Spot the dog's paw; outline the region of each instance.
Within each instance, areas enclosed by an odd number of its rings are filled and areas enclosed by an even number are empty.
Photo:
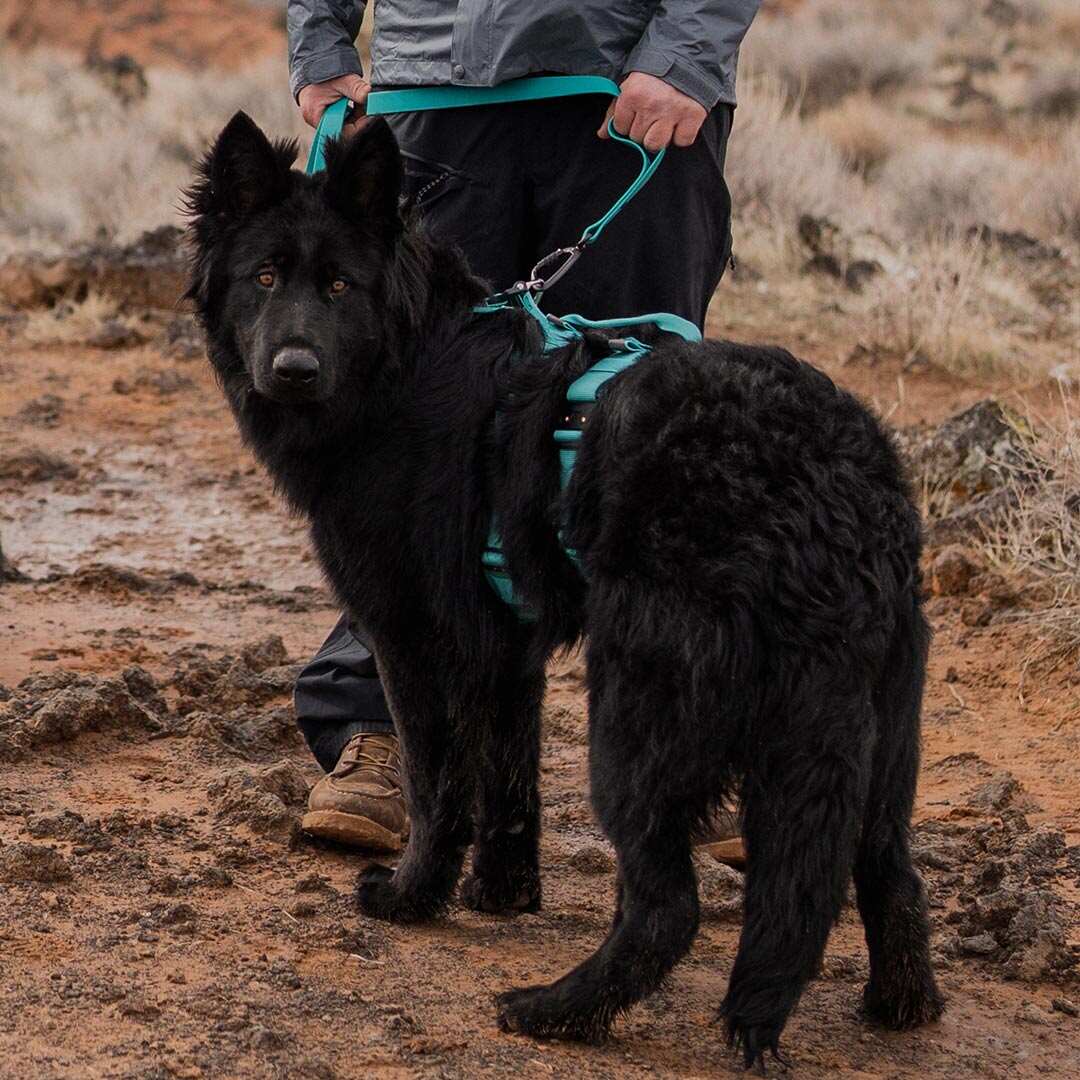
[[[925,978],[916,980],[913,984],[883,986],[868,982],[864,990],[861,1014],[867,1020],[893,1030],[904,1030],[937,1020],[944,1012],[945,1002],[932,976],[928,974]]]
[[[783,1072],[791,1068],[791,1061],[779,1050],[779,1041],[784,1022],[759,1024],[749,1023],[725,1006],[720,1012],[725,1024],[728,1044],[741,1054],[745,1070],[756,1068],[760,1075],[767,1075],[766,1054]]]
[[[474,911],[491,914],[504,913],[508,914],[535,913],[541,909],[541,885],[534,871],[511,877],[505,875],[491,876],[481,876],[475,873],[466,878],[461,886],[460,895],[464,905]]]
[[[608,1034],[608,1023],[593,1013],[582,1014],[571,1012],[556,985],[512,989],[496,996],[497,1021],[501,1031],[527,1035],[537,1038],[551,1038],[596,1043],[604,1041]]]
[[[391,868],[378,864],[371,864],[360,872],[357,880],[356,893],[356,902],[362,912],[369,916],[387,921],[403,922],[411,920],[409,911],[393,882],[394,872]]]

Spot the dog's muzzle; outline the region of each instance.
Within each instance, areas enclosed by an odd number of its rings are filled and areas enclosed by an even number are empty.
[[[272,362],[272,370],[275,378],[282,385],[291,389],[304,390],[314,389],[319,373],[320,366],[318,358],[313,350],[299,347],[285,347],[276,353]]]

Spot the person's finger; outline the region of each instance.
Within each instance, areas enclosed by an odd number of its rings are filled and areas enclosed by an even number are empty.
[[[358,106],[363,106],[370,91],[370,84],[359,76],[351,74],[335,80],[334,89]]]
[[[638,143],[642,143],[648,130],[654,121],[653,119],[643,112],[639,111],[635,115],[633,122],[630,127],[629,134],[629,138]]]
[[[613,116],[615,108],[614,101],[607,109],[602,123],[597,133],[600,138],[605,139],[609,139],[608,128],[609,122]]]
[[[683,119],[675,127],[673,139],[675,145],[679,147],[689,147],[694,143],[702,125],[702,121],[695,119]]]
[[[670,120],[657,120],[650,125],[641,143],[649,153],[655,153],[668,146],[672,139],[674,126]]]
[[[370,124],[376,120],[375,116],[370,117],[363,113],[360,108],[356,108],[351,113],[343,126],[342,133],[344,138],[352,138]]]
[[[635,109],[628,102],[625,97],[620,97],[615,101],[612,117],[615,129],[620,135],[627,136],[635,117]]]

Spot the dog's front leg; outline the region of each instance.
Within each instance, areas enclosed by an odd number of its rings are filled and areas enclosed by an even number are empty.
[[[540,742],[540,713],[545,681],[543,669],[525,670],[513,662],[505,667],[479,753],[479,786],[472,872],[462,885],[462,900],[471,909],[491,913],[539,910],[541,897],[539,867],[540,803],[538,781]]]
[[[402,650],[392,650],[380,644],[375,653],[401,744],[406,794],[410,818],[410,839],[395,872],[375,863],[360,873],[356,899],[361,910],[370,916],[396,922],[414,922],[433,917],[446,908],[460,875],[465,851],[471,839],[475,768],[466,758],[467,741],[429,669]]]

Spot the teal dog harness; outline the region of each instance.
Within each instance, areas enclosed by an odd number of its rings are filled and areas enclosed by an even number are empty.
[[[551,316],[538,306],[544,290],[561,278],[599,237],[608,224],[648,182],[665,155],[664,149],[652,156],[639,144],[619,134],[609,121],[608,135],[638,151],[643,161],[638,176],[602,217],[588,226],[575,244],[548,253],[533,268],[529,277],[492,296],[473,310],[482,315],[519,307],[537,322],[543,336],[545,354],[584,341],[584,331],[605,331],[650,325],[690,342],[701,341],[701,333],[692,322],[667,312],[593,321],[581,315]],[[553,76],[520,79],[493,87],[448,86],[371,92],[365,106],[368,115],[534,100],[588,93],[620,94],[617,84],[598,76]],[[565,492],[571,480],[584,423],[602,385],[648,353],[651,347],[633,336],[609,338],[609,352],[568,386],[566,427],[554,431],[554,443],[559,456],[561,489]],[[533,617],[515,590],[504,558],[497,521],[493,521],[482,560],[484,573],[497,595],[524,619]],[[316,131],[306,170],[311,175],[325,168],[325,142],[340,135],[350,104],[343,98],[326,109]],[[567,555],[579,566],[576,552],[566,547]]]

